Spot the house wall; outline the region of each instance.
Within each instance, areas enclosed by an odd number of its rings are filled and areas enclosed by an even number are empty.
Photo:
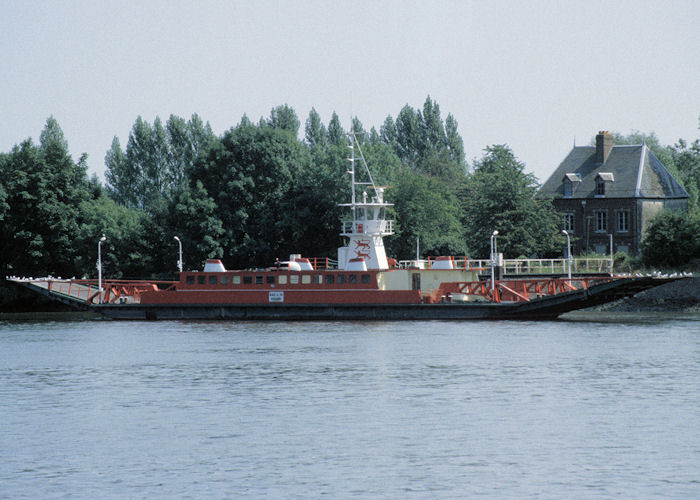
[[[585,199],[569,199],[559,198],[554,200],[555,208],[561,213],[574,213],[575,221],[572,242],[572,253],[577,254],[599,251],[609,253],[609,235],[613,234],[613,251],[625,251],[633,255],[638,253],[640,244],[639,231],[640,227],[639,223],[642,213],[634,199],[589,198]],[[607,215],[607,230],[603,232],[596,232],[595,215],[599,211],[604,211]],[[628,231],[620,231],[617,226],[618,214],[622,210],[629,210]]]

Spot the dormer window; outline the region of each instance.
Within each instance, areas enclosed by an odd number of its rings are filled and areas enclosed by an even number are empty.
[[[563,179],[564,197],[568,198],[572,197],[578,185],[581,181],[580,175],[576,173],[567,173]]]
[[[607,183],[611,183],[614,182],[614,177],[612,173],[601,172],[597,174],[595,179],[596,185],[596,190],[595,192],[596,196],[605,196],[606,192],[606,187]]]

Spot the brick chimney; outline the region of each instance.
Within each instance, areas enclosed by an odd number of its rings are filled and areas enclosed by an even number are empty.
[[[613,135],[608,131],[599,131],[596,137],[596,163],[605,163],[613,146]]]

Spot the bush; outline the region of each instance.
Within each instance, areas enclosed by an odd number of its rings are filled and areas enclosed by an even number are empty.
[[[642,245],[642,255],[644,264],[648,266],[671,268],[679,268],[687,265],[695,259],[700,258],[700,212],[696,211],[686,214],[675,212],[665,212],[652,219]]]

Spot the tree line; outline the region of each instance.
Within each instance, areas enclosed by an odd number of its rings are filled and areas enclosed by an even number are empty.
[[[302,124],[293,108],[283,104],[272,109],[269,116],[253,122],[246,116],[218,137],[197,114],[188,119],[172,116],[164,123],[157,117],[152,124],[137,117],[124,149],[116,136],[105,156],[105,185],[94,175],[88,178],[86,155],[74,161],[58,122],[49,117],[37,143],[28,138],[0,157],[0,263],[2,275],[43,276],[95,276],[96,243],[103,233],[108,237],[102,248],[104,275],[113,278],[171,278],[176,268],[178,235],[182,242],[186,269],[200,269],[206,258],[221,258],[229,268],[266,265],[291,253],[334,258],[341,243],[339,222],[349,215],[336,204],[349,201],[348,156],[349,138],[336,113],[325,125],[314,108]],[[490,145],[468,166],[457,122],[450,113],[443,120],[438,103],[428,97],[420,110],[406,104],[394,118],[390,114],[378,129],[365,130],[357,116],[351,123],[376,184],[391,186],[385,197],[393,206],[397,235],[386,240],[388,254],[401,258],[412,258],[418,237],[423,255],[459,254],[477,258],[488,257],[490,232],[499,229],[499,249],[509,257],[559,257],[566,242],[561,234],[562,220],[549,201],[535,198],[540,183],[507,145]],[[680,236],[673,231],[697,230],[700,177],[700,141],[666,147],[646,141],[691,194],[692,212],[677,220],[667,215],[664,224],[652,225],[645,256]],[[699,254],[692,245],[675,255],[673,265],[681,265]]]

